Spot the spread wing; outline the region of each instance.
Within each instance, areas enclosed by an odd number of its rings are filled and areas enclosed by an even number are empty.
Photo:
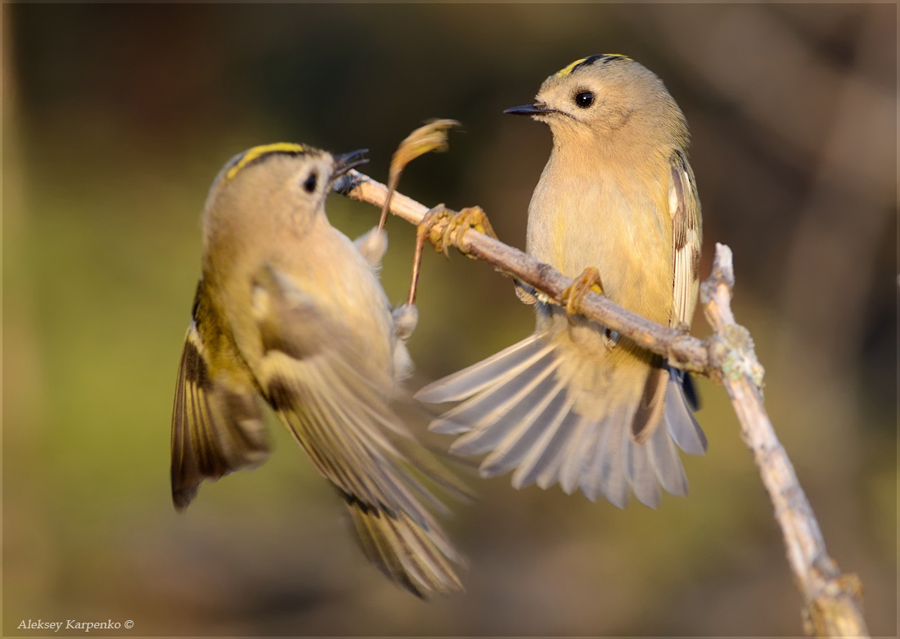
[[[423,502],[441,510],[445,509],[421,482],[425,477],[453,488],[453,479],[411,439],[391,404],[404,396],[394,381],[389,366],[380,371],[346,328],[320,310],[311,297],[303,292],[292,279],[268,267],[256,278],[253,299],[254,314],[262,340],[263,353],[255,373],[268,401],[319,470],[343,494],[367,556],[390,577],[417,595],[461,589],[460,583],[450,564],[461,561]]]
[[[173,501],[177,509],[184,509],[197,493],[200,483],[205,479],[216,479],[239,468],[258,465],[264,461],[270,452],[260,405],[255,389],[249,384],[226,383],[212,375],[206,355],[206,350],[193,318],[186,337],[180,364],[173,410],[171,444],[171,484]],[[203,293],[198,287],[198,301]],[[198,305],[195,301],[195,314]]]
[[[674,298],[673,315],[669,322],[673,325],[690,325],[696,304],[699,285],[699,264],[702,236],[700,204],[694,174],[683,151],[675,150],[671,160],[670,210],[673,222],[674,273]],[[706,449],[706,440],[691,412],[699,408],[698,396],[688,373],[672,369],[671,374],[678,380],[684,410],[674,411],[690,417],[690,424]],[[688,422],[684,420],[685,430],[691,432],[686,426]]]
[[[682,151],[676,150],[671,159],[671,168],[672,178],[669,195],[670,208],[673,224],[674,272],[674,313],[671,321],[675,326],[680,323],[691,324],[696,303],[699,284],[699,263],[702,238],[701,233],[701,217],[699,201],[694,175],[685,155]]]
[[[673,225],[674,282],[673,287],[673,307],[670,325],[691,325],[699,284],[698,272],[701,238],[701,225],[699,203],[693,172],[683,152],[676,150],[671,157],[671,179],[669,193],[669,202]],[[634,441],[642,444],[649,440],[661,420],[669,377],[666,373],[663,359],[658,356],[654,358],[642,399],[635,414],[631,428],[631,435]],[[686,376],[680,371],[674,374],[682,381]]]

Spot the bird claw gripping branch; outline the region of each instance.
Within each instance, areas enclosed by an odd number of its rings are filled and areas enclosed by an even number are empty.
[[[593,267],[588,267],[561,293],[559,301],[565,308],[569,323],[573,323],[572,316],[579,314],[579,307],[585,295],[590,291],[603,295],[604,293],[599,271]]]

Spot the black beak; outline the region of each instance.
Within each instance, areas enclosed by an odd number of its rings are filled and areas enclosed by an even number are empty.
[[[334,170],[331,179],[333,181],[342,176],[352,169],[368,162],[368,159],[362,156],[369,151],[367,149],[361,149],[340,155],[334,157]]]
[[[504,114],[525,115],[532,116],[552,113],[556,110],[547,107],[547,106],[541,103],[534,103],[536,104],[518,106],[507,109],[503,112]]]

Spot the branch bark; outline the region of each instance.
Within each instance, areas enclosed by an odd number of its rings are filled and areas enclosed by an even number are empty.
[[[741,425],[743,439],[752,452],[784,538],[788,561],[805,604],[803,612],[804,629],[808,634],[822,637],[869,636],[862,613],[861,584],[855,575],[841,573],[836,564],[828,555],[819,526],[786,452],[779,442],[764,406],[761,388],[764,371],[757,360],[751,336],[745,328],[735,323],[730,304],[734,285],[732,251],[726,246],[718,243],[712,274],[701,286],[700,301],[714,334],[706,340],[699,340],[679,330],[657,324],[617,306],[607,298],[592,292],[584,296],[578,312],[663,357],[678,368],[706,375],[725,386]],[[450,239],[462,253],[489,263],[499,271],[529,285],[556,300],[573,280],[522,252],[474,230],[463,228]],[[349,198],[383,207],[388,188],[358,171],[351,171],[335,184],[334,189]],[[408,197],[396,192],[391,200],[391,212],[417,226],[429,209]],[[439,235],[445,222],[439,222],[433,232]]]
[[[869,636],[862,612],[861,583],[855,574],[841,574],[837,565],[828,555],[820,528],[785,450],[779,442],[763,403],[762,386],[763,369],[756,359],[752,338],[746,328],[736,324],[730,306],[734,284],[732,253],[729,247],[717,243],[712,275],[701,285],[700,299],[706,317],[715,332],[709,343],[710,368],[725,387],[741,425],[742,438],[752,452],[763,482],[775,509],[775,515],[783,534],[789,564],[806,605],[803,611],[804,628],[807,634],[823,637]]]
[[[657,324],[618,306],[605,297],[594,293],[589,293],[582,298],[581,308],[582,314],[627,337],[643,347],[666,357],[675,367],[707,375],[710,373],[706,346],[702,341],[676,329]],[[556,300],[573,281],[549,266],[518,250],[472,229],[464,229],[454,238],[456,246],[465,254],[487,262],[506,275],[525,283]],[[383,206],[387,191],[384,185],[352,169],[334,185],[334,190],[352,199],[372,204],[379,207]],[[391,200],[391,213],[415,225],[419,224],[429,208],[396,191]],[[434,233],[439,234],[446,222],[442,221],[435,226]]]

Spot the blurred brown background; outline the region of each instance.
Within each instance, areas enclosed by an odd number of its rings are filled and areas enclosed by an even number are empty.
[[[800,607],[771,509],[722,389],[703,380],[701,421],[711,441],[706,457],[684,459],[692,489],[687,500],[667,496],[656,512],[634,502],[625,511],[554,490],[512,490],[508,477],[473,483],[481,497],[447,524],[471,561],[466,594],[423,604],[387,582],[361,558],[332,491],[278,426],[276,452],[265,466],[205,486],[187,514],[175,514],[168,493],[169,422],[177,364],[199,268],[199,214],[211,180],[230,155],[262,142],[301,141],[339,152],[367,146],[371,160],[365,172],[382,181],[398,140],[428,117],[453,117],[466,124],[451,140],[451,152],[415,162],[401,189],[426,204],[483,205],[502,240],[524,247],[526,206],[550,149],[550,131],[534,122],[500,115],[503,108],[529,102],[544,78],[578,57],[604,52],[627,53],[659,74],[684,110],[693,132],[692,156],[705,216],[704,278],[717,240],[733,247],[737,274],[736,314],[756,338],[771,416],[816,512],[832,557],[864,582],[866,616],[873,634],[897,636],[896,525],[896,9],[895,5],[149,6],[4,5],[3,10],[3,635],[35,634],[15,629],[22,620],[135,621],[133,635],[286,635],[800,635]],[[533,319],[503,277],[454,253],[451,260],[426,255],[418,330],[409,344],[420,371],[413,386],[463,367],[529,334]],[[408,282],[413,228],[392,219],[384,286],[398,303]],[[334,224],[353,237],[374,225],[377,210],[332,196],[328,210]],[[700,315],[693,331],[709,333]]]

